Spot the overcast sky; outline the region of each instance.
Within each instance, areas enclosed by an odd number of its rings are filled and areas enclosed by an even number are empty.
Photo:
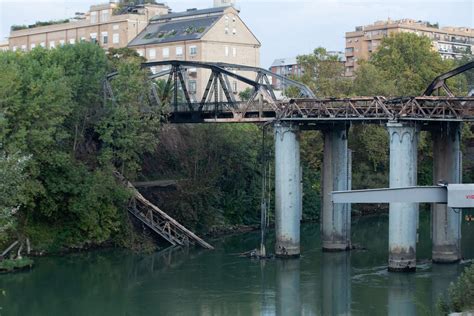
[[[474,0],[364,0],[320,0],[306,1],[274,0],[236,0],[241,12],[241,17],[262,43],[261,54],[261,65],[268,68],[274,59],[294,56],[311,52],[315,47],[322,46],[330,50],[344,50],[344,32],[353,30],[356,26],[370,24],[377,20],[381,20],[389,17],[393,19],[408,18],[438,22],[442,26],[463,26],[474,27]],[[107,2],[107,0],[0,0],[0,39],[7,38],[11,24],[31,24],[37,21],[66,18],[73,16],[75,12],[86,12],[91,4]],[[213,0],[170,0],[166,3],[176,12],[191,8],[204,8],[212,6]]]

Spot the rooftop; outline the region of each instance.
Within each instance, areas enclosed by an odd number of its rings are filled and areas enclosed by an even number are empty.
[[[299,64],[297,62],[297,57],[290,57],[286,58],[277,59],[272,63],[271,67],[274,67],[287,66]]]
[[[355,29],[356,32],[360,32],[366,30],[371,30],[378,29],[389,26],[393,27],[398,25],[401,26],[413,28],[429,29],[431,30],[435,29],[440,31],[437,32],[445,32],[464,33],[473,36],[474,34],[474,29],[467,27],[456,27],[450,26],[440,27],[438,23],[431,23],[427,21],[418,20],[412,19],[405,19],[393,20],[389,18],[386,20],[376,21],[372,24],[367,25],[363,26],[357,26]]]
[[[187,11],[181,12],[171,13],[169,14],[156,16],[151,19],[151,22],[158,22],[167,21],[172,19],[185,18],[194,18],[201,15],[204,16],[214,15],[218,14],[222,15],[223,13],[227,8],[228,7],[217,7],[219,8],[197,9],[188,9]]]
[[[216,7],[218,8],[199,9],[189,9],[183,12],[179,12],[156,16],[151,19],[150,23],[135,39],[130,42],[129,46],[140,46],[144,45],[166,43],[180,41],[198,40],[221,18],[229,7]]]
[[[129,46],[139,46],[143,45],[164,43],[180,41],[196,40],[201,38],[220,18],[220,16],[209,16],[211,17],[184,19],[186,20],[171,21],[163,23],[152,23],[147,26],[135,39],[130,42]]]

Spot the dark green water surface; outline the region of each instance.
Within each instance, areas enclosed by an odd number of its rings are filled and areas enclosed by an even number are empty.
[[[255,315],[428,315],[436,313],[436,303],[440,295],[444,295],[450,282],[454,281],[474,255],[474,224],[463,223],[463,254],[466,259],[461,264],[447,265],[433,265],[429,260],[431,253],[429,212],[423,212],[420,221],[420,234],[417,252],[419,263],[417,272],[409,274],[387,273],[388,219],[386,215],[363,218],[353,220],[352,233],[353,242],[367,248],[367,251],[355,251],[348,253],[322,253],[320,247],[319,226],[315,224],[304,224],[302,231],[302,255],[301,259],[258,261],[239,257],[234,254],[254,249],[257,245],[259,236],[258,232],[232,236],[211,241],[216,247],[216,251],[174,249],[150,255],[139,255],[123,250],[108,250],[57,257],[38,258],[32,271],[0,276],[0,288],[7,292],[0,299],[1,315]]]

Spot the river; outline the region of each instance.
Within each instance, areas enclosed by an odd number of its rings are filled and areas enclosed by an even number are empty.
[[[246,233],[210,241],[217,247],[215,251],[196,249],[170,249],[160,253],[145,255],[135,254],[125,250],[103,250],[64,256],[37,258],[35,268],[31,271],[0,276],[0,288],[6,293],[0,297],[1,315],[187,315],[387,315],[428,315],[436,313],[436,302],[441,295],[445,295],[449,283],[455,280],[474,255],[474,223],[463,223],[463,254],[466,259],[461,264],[435,265],[429,261],[431,248],[429,212],[422,212],[420,219],[420,233],[417,251],[418,260],[417,273],[387,273],[388,215],[352,219],[352,241],[368,249],[344,253],[323,253],[320,249],[319,224],[304,224],[302,230],[302,255],[301,259],[257,261],[235,255],[257,247],[259,236],[258,232]]]

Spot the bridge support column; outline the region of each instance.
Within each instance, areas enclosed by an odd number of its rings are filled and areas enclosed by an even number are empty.
[[[322,218],[321,222],[322,240],[322,245],[323,251],[342,251],[349,250],[351,246],[350,234],[351,214],[351,208],[350,204],[333,204],[331,198],[331,191],[337,191],[350,190],[349,184],[350,173],[348,143],[347,137],[348,129],[345,125],[337,125],[332,128],[324,131],[324,152],[322,176]]]
[[[450,183],[461,183],[461,153],[460,149],[461,127],[461,123],[441,123],[441,126],[432,132],[433,144],[433,180],[435,185],[440,181]],[[461,260],[461,230],[462,214],[460,211],[456,212],[451,208],[444,204],[432,204],[432,258],[433,262],[442,263],[452,263]]]
[[[389,256],[388,271],[412,271],[416,270],[416,248],[418,219],[419,207],[417,203],[390,203],[389,210]],[[387,123],[390,140],[390,188],[416,186],[417,182],[417,155],[418,131],[417,126],[403,123]]]
[[[298,127],[292,124],[279,122],[274,125],[275,137],[275,203],[276,233],[275,254],[279,257],[296,257],[300,255],[300,228],[301,204],[299,200],[301,196],[300,188],[299,131]]]

